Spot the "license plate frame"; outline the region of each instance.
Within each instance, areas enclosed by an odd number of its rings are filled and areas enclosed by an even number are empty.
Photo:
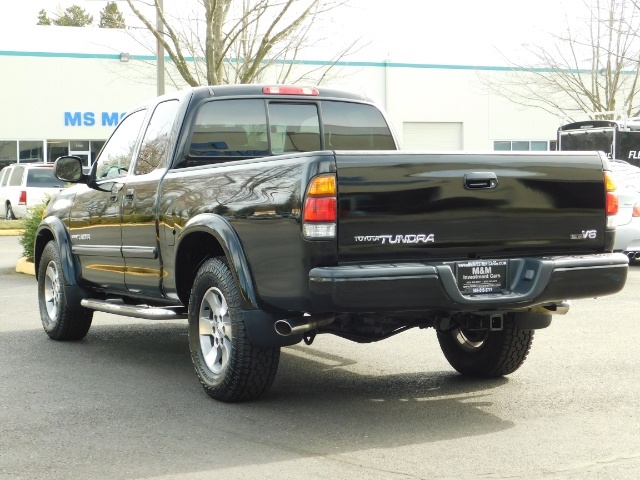
[[[469,260],[465,261],[456,262],[455,269],[457,285],[461,293],[471,295],[479,295],[500,293],[507,289],[508,282],[509,260]]]

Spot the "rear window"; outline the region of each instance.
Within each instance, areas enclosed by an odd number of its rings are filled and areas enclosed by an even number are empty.
[[[564,132],[560,132],[560,146],[559,150],[564,151],[602,151],[608,154],[612,152],[614,133],[613,129],[609,129],[597,130],[593,129],[589,130]]]
[[[325,144],[327,149],[334,150],[396,150],[395,144],[387,123],[378,109],[371,105],[329,101],[323,101],[322,106],[322,113],[325,130]]]
[[[632,189],[640,193],[640,168],[623,161],[616,161],[614,160],[609,162],[609,167],[613,173],[617,188],[619,189],[626,188],[634,188]]]
[[[50,188],[63,186],[63,182],[60,180],[54,177],[52,168],[32,168],[27,170],[27,176],[26,187],[33,187]]]
[[[256,99],[227,99],[210,101],[202,105],[196,117],[189,144],[188,158],[178,166],[189,166],[205,163],[263,156],[293,152],[304,152],[326,150],[395,150],[396,146],[387,123],[379,110],[371,105],[336,101],[304,102]],[[324,123],[324,136],[321,127],[321,118]]]

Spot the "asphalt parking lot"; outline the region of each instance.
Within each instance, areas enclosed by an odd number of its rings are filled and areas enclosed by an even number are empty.
[[[638,322],[640,267],[633,266],[623,292],[606,298],[575,301],[570,313],[536,334],[531,354],[521,369],[506,379],[473,382],[457,375],[444,360],[432,330],[413,330],[377,344],[358,345],[334,337],[320,336],[313,345],[284,348],[279,372],[269,396],[256,402],[230,405],[212,401],[202,390],[190,364],[185,321],[147,322],[98,313],[86,340],[74,343],[51,342],[40,326],[34,277],[14,272],[20,250],[16,237],[0,237],[0,479],[189,479],[193,478],[260,479],[453,479],[464,478],[583,479],[636,479],[640,470],[640,330]]]

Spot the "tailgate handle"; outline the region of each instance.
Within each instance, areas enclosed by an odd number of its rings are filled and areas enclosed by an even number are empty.
[[[471,172],[464,175],[464,187],[467,189],[495,189],[498,185],[498,179],[496,174],[492,172]]]

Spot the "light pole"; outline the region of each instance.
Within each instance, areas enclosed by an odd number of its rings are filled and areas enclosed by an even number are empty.
[[[157,95],[159,96],[165,93],[164,64],[164,48],[162,43],[159,38],[157,41]],[[161,12],[163,12],[163,0],[157,0],[157,10],[156,27],[160,37],[162,37],[164,33],[163,23],[161,17]]]

